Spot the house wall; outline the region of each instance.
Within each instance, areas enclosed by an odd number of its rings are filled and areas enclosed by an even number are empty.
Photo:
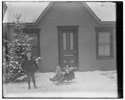
[[[97,58],[96,54],[97,50],[96,43],[96,33],[94,27],[92,28],[81,28],[79,31],[79,63],[80,67],[79,65],[80,70],[86,71],[99,70],[112,70],[116,69],[116,58],[115,60],[116,56],[115,53],[116,51],[114,51],[113,56],[114,56],[113,58],[109,58],[101,59]],[[113,45],[114,47],[113,51],[114,50],[115,50],[115,41]],[[113,40],[115,39],[115,35],[113,35],[113,39],[114,38]],[[103,25],[101,26],[105,27],[107,26]]]
[[[102,25],[98,23],[82,3],[78,2],[68,2],[70,3],[65,2],[61,3],[62,2],[56,2],[58,3],[53,3],[53,4],[50,9],[49,9],[45,15],[38,24],[37,27],[41,29],[40,34],[40,52],[42,57],[43,57],[42,61],[39,65],[40,71],[46,72],[47,71],[54,71],[56,67],[58,64],[58,33],[57,26],[79,26],[78,31],[78,36],[79,62],[79,67],[78,67],[80,71],[84,71],[101,70],[112,70],[116,69],[115,56],[115,50],[114,53],[114,57],[111,59],[97,59],[96,54],[96,34],[95,27],[113,27],[113,25],[111,24],[102,24]],[[115,49],[115,35],[113,36],[114,44],[114,51]]]
[[[53,3],[51,7],[42,18],[38,23],[36,26],[28,26],[29,29],[40,29],[40,34],[39,32],[40,40],[40,56],[44,57],[43,58],[41,62],[39,64],[39,68],[41,72],[46,72],[55,71],[55,69],[58,64],[58,33],[57,26],[78,26],[78,51],[79,65],[78,67],[79,71],[84,71],[103,70],[112,70],[116,69],[116,49],[115,28],[115,24],[99,24],[86,7],[80,2],[55,2],[57,3]],[[98,27],[114,27],[113,40],[113,58],[105,59],[98,59],[96,55],[97,48],[96,47],[96,33],[95,28]],[[10,38],[9,34],[7,35],[8,39]]]

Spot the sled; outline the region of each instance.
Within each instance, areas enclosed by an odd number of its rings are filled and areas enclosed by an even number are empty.
[[[66,80],[62,82],[56,82],[58,81],[52,83],[57,86],[64,85],[70,85],[76,82],[75,79],[74,80],[66,81]]]
[[[64,74],[64,78],[61,80],[56,80],[52,82],[57,85],[60,84],[69,84],[74,82],[75,76],[74,69],[68,74]]]

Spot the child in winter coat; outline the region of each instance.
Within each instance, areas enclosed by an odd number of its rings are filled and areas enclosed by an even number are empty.
[[[26,53],[26,59],[23,61],[22,65],[22,69],[26,72],[28,85],[28,89],[30,89],[31,88],[30,83],[31,78],[30,80],[31,77],[34,85],[34,88],[37,88],[35,80],[35,72],[38,71],[38,67],[36,63],[35,58],[34,60],[30,51],[29,51],[27,52]]]
[[[60,66],[57,66],[56,69],[55,74],[53,78],[50,78],[50,81],[54,81],[52,82],[56,81],[61,82],[64,77],[63,73]]]
[[[68,63],[65,68],[65,70],[64,79],[62,80],[71,80],[75,78],[74,69],[69,67]]]

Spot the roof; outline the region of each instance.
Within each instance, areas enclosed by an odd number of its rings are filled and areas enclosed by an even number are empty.
[[[6,2],[6,3],[8,7],[3,20],[3,23],[10,23],[14,21],[14,14],[21,14],[21,20],[26,23],[34,23],[42,17],[39,16],[43,16],[47,11],[50,7],[52,5],[51,2],[41,2],[35,1],[37,2]],[[93,12],[97,18],[101,20],[103,22],[116,21],[116,14],[115,16],[116,12],[115,10],[116,6],[115,3],[109,2],[86,2],[87,6],[90,8],[91,12]]]
[[[116,4],[112,2],[86,2],[87,4],[95,14],[101,21],[116,21]]]
[[[6,10],[5,16],[3,20],[4,23],[10,23],[14,21],[14,15],[17,14],[21,14],[21,18],[20,20],[27,23],[32,23],[36,22],[36,21],[40,15],[42,12],[43,14],[43,12],[47,6],[48,6],[49,2],[6,2],[6,3],[8,7],[7,12]]]

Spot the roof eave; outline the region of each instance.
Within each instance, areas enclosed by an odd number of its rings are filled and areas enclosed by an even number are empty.
[[[53,2],[50,2],[49,4],[45,9],[40,15],[37,20],[36,19],[35,25],[37,25],[47,12],[50,8],[52,6]]]
[[[116,24],[116,21],[101,21],[101,24]]]

